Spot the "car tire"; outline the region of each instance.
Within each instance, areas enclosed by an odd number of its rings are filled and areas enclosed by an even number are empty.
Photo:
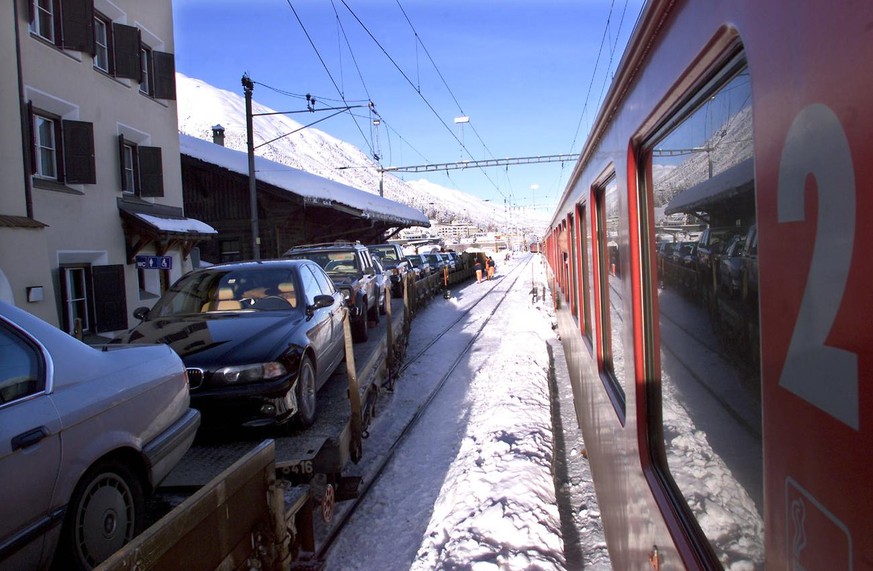
[[[359,308],[358,317],[352,319],[351,324],[352,340],[356,343],[366,342],[368,339],[368,333],[367,314],[364,307]]]
[[[130,467],[116,460],[100,461],[87,471],[78,484],[69,502],[54,563],[54,568],[84,570],[91,569],[106,559],[135,537],[143,528],[145,499],[142,482]]]
[[[301,363],[298,375],[298,380],[295,386],[295,394],[298,405],[298,411],[295,417],[294,426],[301,428],[307,428],[313,425],[315,421],[317,412],[316,401],[317,384],[315,367],[311,358],[304,356]]]

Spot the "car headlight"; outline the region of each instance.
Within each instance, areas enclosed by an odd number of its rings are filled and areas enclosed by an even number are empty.
[[[351,289],[347,288],[340,288],[340,290],[339,290],[343,296],[344,302],[348,303],[351,297]]]
[[[229,384],[240,384],[249,383],[279,378],[287,374],[287,371],[284,365],[278,362],[268,362],[255,364],[236,366],[230,366],[219,369],[213,373],[213,380],[220,383]]]

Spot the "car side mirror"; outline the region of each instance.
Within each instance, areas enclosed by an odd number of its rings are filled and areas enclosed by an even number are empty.
[[[144,306],[134,309],[133,316],[141,322],[145,320],[149,312],[149,308]]]
[[[332,306],[334,302],[334,297],[330,295],[317,295],[315,296],[313,305],[311,307],[314,309],[318,309]]]

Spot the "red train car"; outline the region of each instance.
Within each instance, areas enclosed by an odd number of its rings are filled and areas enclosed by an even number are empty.
[[[873,75],[873,1],[653,0],[645,6],[594,126],[552,220],[542,248],[552,271],[560,333],[574,386],[577,414],[586,442],[612,561],[615,569],[868,569],[873,565],[873,262],[864,245],[873,243]]]

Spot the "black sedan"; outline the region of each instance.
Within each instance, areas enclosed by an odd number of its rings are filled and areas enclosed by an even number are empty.
[[[217,265],[188,273],[175,283],[151,309],[139,308],[133,314],[142,321],[123,340],[128,343],[166,343],[178,353],[188,369],[191,386],[191,406],[200,410],[205,424],[218,421],[252,427],[285,424],[303,427],[311,425],[316,417],[316,393],[344,358],[343,320],[345,313],[342,296],[319,265],[307,260],[277,260]]]

